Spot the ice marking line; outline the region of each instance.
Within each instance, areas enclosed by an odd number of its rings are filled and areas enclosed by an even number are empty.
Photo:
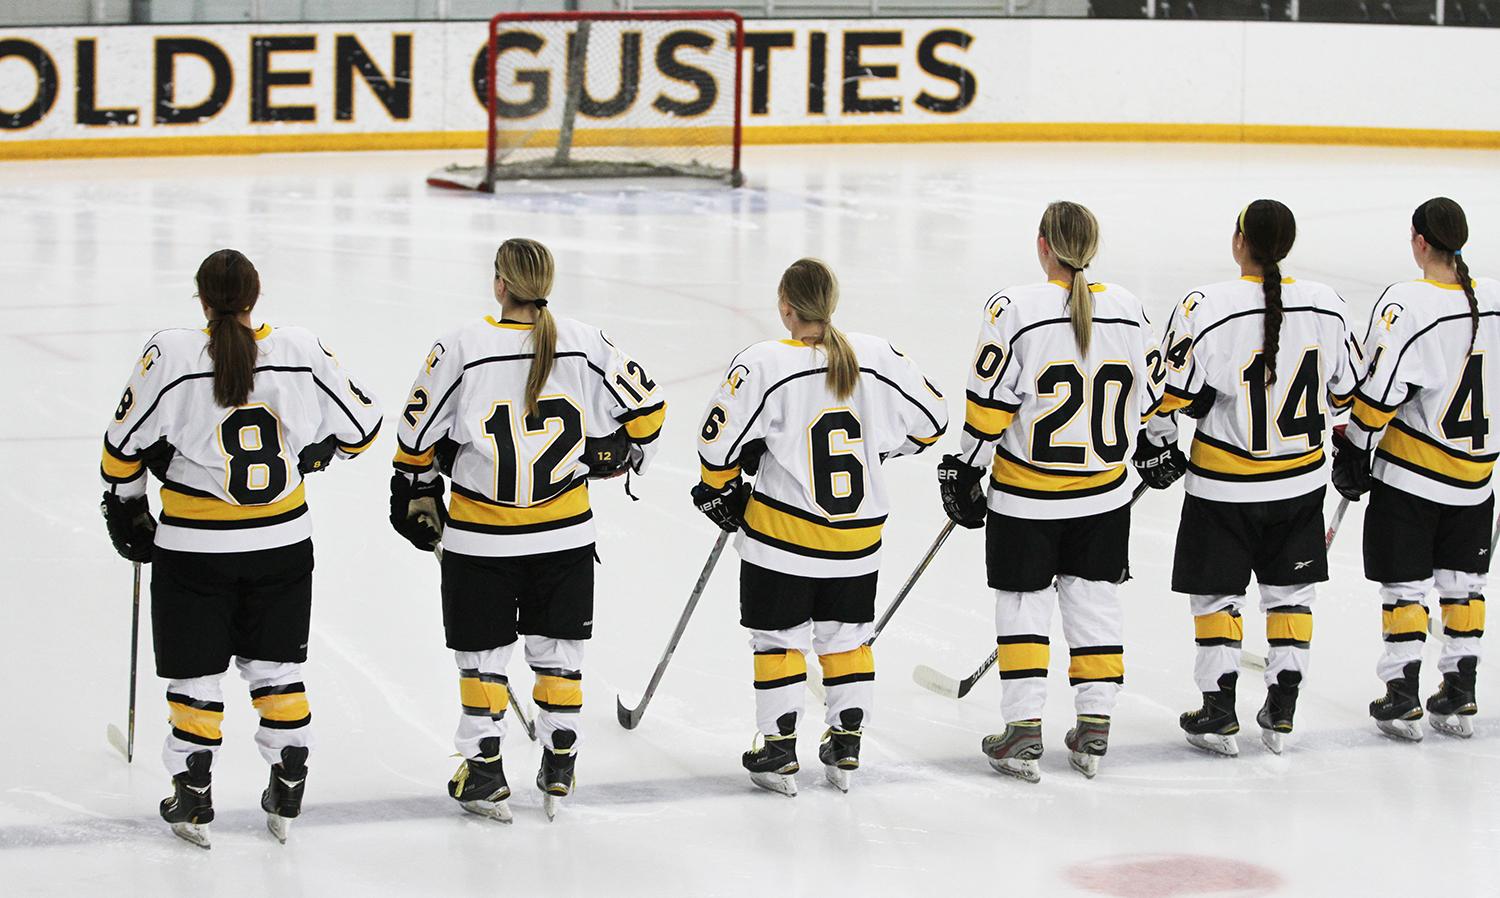
[[[30,795],[37,797],[48,803],[76,812],[103,819],[111,819],[108,815],[60,798],[50,793],[44,791],[18,787],[7,789],[8,792]]]
[[[446,751],[451,750],[451,743],[449,739],[440,735],[421,722],[410,709],[414,703],[394,681],[382,676],[377,666],[342,639],[331,635],[321,628],[313,627],[311,633],[327,644],[330,649],[340,656],[375,687],[396,716],[430,739]]]

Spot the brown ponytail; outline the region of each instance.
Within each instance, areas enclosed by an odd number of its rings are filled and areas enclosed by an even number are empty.
[[[556,321],[547,308],[547,298],[552,289],[555,273],[554,258],[543,244],[526,238],[514,238],[504,242],[499,248],[495,258],[495,276],[504,281],[509,295],[514,301],[534,304],[536,308],[531,337],[533,356],[525,387],[525,404],[527,416],[538,416],[540,394],[548,379],[554,363],[557,339]]]
[[[195,276],[199,297],[209,313],[208,352],[213,371],[213,393],[215,401],[220,407],[232,407],[245,404],[254,385],[255,367],[258,354],[254,332],[239,321],[238,315],[252,311],[259,297],[260,285],[257,271],[244,255],[232,249],[221,249],[203,260]]]
[[[1459,204],[1447,197],[1437,197],[1427,201],[1417,208],[1412,217],[1412,228],[1427,241],[1428,245],[1438,252],[1445,253],[1452,257],[1458,281],[1468,300],[1471,318],[1471,352],[1476,339],[1479,322],[1478,304],[1469,270],[1461,251],[1468,238],[1468,230],[1465,213]]]
[[[1045,239],[1052,257],[1072,271],[1068,309],[1080,356],[1086,356],[1091,342],[1092,324],[1092,295],[1084,270],[1097,252],[1099,237],[1098,221],[1085,206],[1065,201],[1050,203],[1045,211],[1039,227],[1039,236]]]
[[[1236,233],[1242,235],[1250,260],[1262,268],[1262,283],[1265,306],[1262,357],[1265,365],[1267,385],[1276,382],[1277,361],[1284,310],[1282,298],[1282,276],[1279,265],[1293,246],[1296,235],[1295,219],[1289,208],[1278,201],[1263,199],[1250,203],[1238,217]]]
[[[826,386],[839,400],[844,400],[855,390],[859,376],[859,364],[856,354],[844,334],[834,326],[831,319],[839,298],[838,281],[826,264],[817,259],[805,258],[794,263],[784,272],[778,288],[778,296],[789,305],[801,321],[809,323],[823,323],[824,331],[820,343],[828,359]]]

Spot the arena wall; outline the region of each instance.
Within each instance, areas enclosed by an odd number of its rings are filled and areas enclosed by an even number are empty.
[[[1033,19],[755,20],[746,24],[743,137],[747,144],[948,141],[1165,141],[1306,143],[1500,148],[1500,30],[1300,23]],[[474,82],[476,56],[487,42],[484,22],[111,26],[0,29],[0,159],[483,147],[485,116]],[[809,65],[821,44],[825,66]]]

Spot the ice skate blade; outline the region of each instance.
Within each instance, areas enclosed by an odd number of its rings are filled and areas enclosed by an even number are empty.
[[[554,822],[560,802],[560,797],[547,793],[543,793],[542,808],[549,822]]]
[[[171,829],[174,835],[196,846],[207,850],[211,848],[208,824],[184,823],[171,823]]]
[[[1096,776],[1099,763],[1099,756],[1083,752],[1070,751],[1070,765],[1076,770],[1087,778],[1092,779]]]
[[[770,791],[790,797],[795,797],[797,793],[797,788],[794,776],[770,772],[763,773],[751,772],[750,777],[755,785]]]
[[[286,818],[274,813],[267,813],[267,829],[282,845],[286,843],[292,818]]]
[[[460,806],[466,811],[475,815],[501,823],[510,824],[513,820],[513,815],[508,805],[508,799],[501,799],[497,801],[476,800],[460,802]]]
[[[1187,733],[1186,737],[1188,742],[1192,745],[1212,753],[1228,757],[1237,757],[1239,753],[1237,741],[1234,735],[1205,734],[1197,734]]]
[[[851,779],[850,771],[831,765],[825,765],[825,775],[828,782],[844,793],[848,793]]]
[[[1263,728],[1261,731],[1261,739],[1266,748],[1274,754],[1278,755],[1282,754],[1284,745],[1283,734],[1273,729],[1267,729]]]
[[[1377,727],[1382,733],[1402,741],[1421,742],[1424,736],[1416,720],[1394,719],[1396,720],[1376,720]]]
[[[1429,714],[1429,722],[1434,730],[1445,735],[1467,739],[1472,737],[1473,733],[1472,717],[1460,715],[1447,715]]]
[[[1036,783],[1040,782],[1039,761],[1013,758],[993,759],[988,760],[991,767],[1001,774],[1030,783]]]

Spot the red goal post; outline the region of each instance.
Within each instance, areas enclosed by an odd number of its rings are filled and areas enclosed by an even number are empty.
[[[692,11],[505,13],[491,18],[488,44],[476,62],[476,75],[483,74],[488,122],[486,160],[483,168],[451,166],[428,179],[430,184],[493,191],[498,181],[543,178],[704,177],[740,186],[743,19],[733,11],[699,10]]]

